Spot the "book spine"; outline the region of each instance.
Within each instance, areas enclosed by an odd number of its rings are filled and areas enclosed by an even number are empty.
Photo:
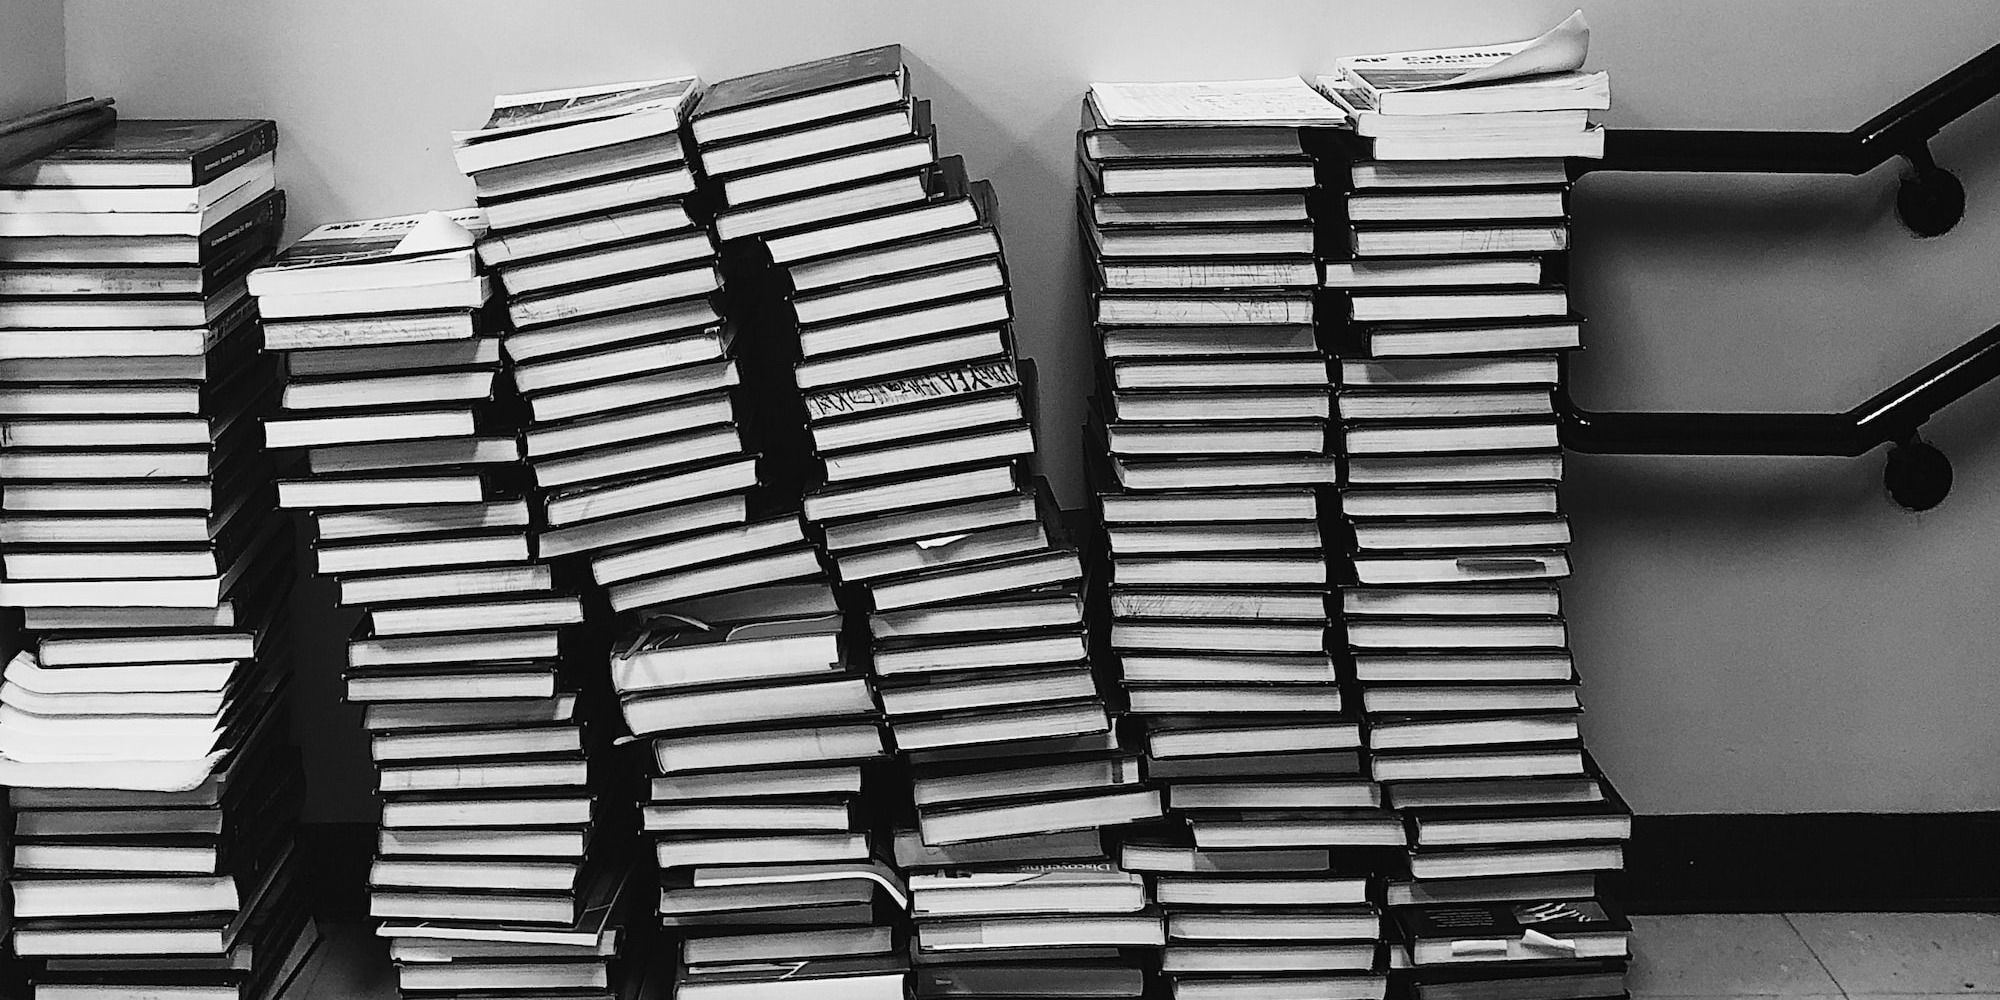
[[[257,126],[239,134],[232,141],[198,152],[192,160],[192,183],[196,186],[204,185],[242,164],[275,150],[277,143],[277,129],[274,121],[261,121]]]
[[[245,244],[267,243],[276,246],[286,216],[287,202],[285,192],[278,190],[233,214],[201,234],[198,240],[198,257],[204,261],[227,256],[233,248]]]

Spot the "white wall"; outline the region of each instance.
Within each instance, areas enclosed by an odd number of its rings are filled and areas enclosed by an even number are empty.
[[[1323,70],[1338,53],[1519,38],[1561,18],[1572,0],[1265,0],[1230,3],[1015,0],[999,3],[574,0],[564,3],[367,0],[70,0],[67,6],[69,92],[116,95],[125,114],[269,116],[280,121],[282,181],[292,194],[293,232],[326,220],[465,204],[467,189],[449,163],[447,131],[479,121],[490,94],[693,71],[711,80],[887,41],[904,43],[945,147],[1000,192],[1022,344],[1043,370],[1043,450],[1069,502],[1078,500],[1074,437],[1089,373],[1070,213],[1076,102],[1091,79],[1251,78]],[[1992,809],[2000,806],[1998,560],[2000,390],[1989,390],[1943,416],[1929,433],[1957,462],[1958,489],[1939,511],[1907,515],[1880,496],[1879,461],[1576,459],[1567,493],[1579,538],[1569,604],[1597,754],[1642,812]],[[1841,409],[2000,319],[2000,106],[1947,130],[1938,154],[1966,180],[1972,206],[1961,230],[1933,242],[1908,239],[1888,211],[1893,178],[1692,182],[1669,178],[1590,178],[1580,186],[1576,286],[1591,325],[1573,391],[1598,408]],[[1593,63],[1613,73],[1617,126],[1845,130],[2000,38],[2000,7],[1987,0],[1890,4],[1812,0],[1595,0]],[[339,642],[347,625],[314,586],[298,602],[313,617],[297,716],[314,756],[315,819],[364,815],[369,774],[353,711],[336,703]]]
[[[0,6],[0,119],[61,101],[64,94],[64,14],[62,0],[9,0]]]

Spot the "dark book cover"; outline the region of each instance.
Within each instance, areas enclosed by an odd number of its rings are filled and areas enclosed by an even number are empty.
[[[318,933],[303,900],[265,900],[260,911],[252,915],[243,933],[249,940],[237,942],[239,952],[247,944],[250,959],[247,968],[222,955],[208,968],[145,969],[123,964],[97,969],[46,969],[33,977],[36,984],[106,987],[106,992],[117,992],[119,987],[134,989],[146,987],[235,989],[246,1000],[261,996],[277,976],[288,971],[286,958],[297,945],[316,947]]]
[[[690,116],[695,119],[737,109],[789,99],[884,78],[896,77],[903,73],[902,50],[897,43],[876,48],[819,59],[725,80],[710,86]]]
[[[1161,758],[1149,756],[1145,759],[1148,779],[1158,781],[1207,779],[1244,780],[1290,776],[1306,771],[1327,777],[1352,777],[1361,775],[1360,750],[1332,750],[1269,754],[1246,754]]]
[[[1530,931],[1553,938],[1571,934],[1629,932],[1632,926],[1612,904],[1602,899],[1507,903],[1460,904],[1396,908],[1391,914],[1408,941],[1476,939],[1480,938],[1521,938]]]
[[[186,812],[213,819],[216,833],[184,833],[30,836],[15,837],[16,845],[44,844],[83,847],[98,845],[132,848],[203,849],[212,852],[215,873],[228,872],[240,874],[262,870],[257,859],[268,856],[290,837],[305,797],[304,777],[297,750],[288,746],[273,748],[276,761],[263,764],[245,783],[231,785],[218,806],[181,810],[157,810],[162,813]],[[29,878],[110,877],[103,873],[23,872],[15,873]]]
[[[1409,971],[1408,980],[1411,1000],[1607,1000],[1626,996],[1627,961],[1622,959],[1596,959],[1521,963],[1512,967],[1481,966],[1474,968],[1422,968]]]
[[[266,120],[124,119],[48,155],[43,161],[56,164],[81,163],[188,163],[192,185],[202,185],[242,163],[273,150],[277,143],[276,123]]]
[[[1012,962],[923,965],[915,969],[914,995],[922,1000],[958,997],[1041,997],[1056,998],[1141,997],[1145,992],[1146,977],[1138,966],[1106,962]]]
[[[233,257],[245,255],[255,259],[256,267],[268,263],[262,256],[278,246],[287,213],[287,194],[281,189],[272,191],[208,228],[198,238],[198,259],[210,270],[223,266]],[[212,279],[217,287],[228,284],[217,277]]]
[[[1606,787],[1606,800],[1595,802],[1528,805],[1406,808],[1401,812],[1412,828],[1412,843],[1416,843],[1425,825],[1434,822],[1519,821],[1523,822],[1575,820],[1630,817],[1630,809]],[[1550,843],[1545,841],[1531,842],[1507,841],[1468,845],[1477,849],[1501,849]],[[1586,841],[1564,840],[1556,843],[1582,843]]]
[[[0,269],[37,272],[62,271],[80,286],[89,280],[112,281],[125,273],[173,275],[177,289],[166,293],[146,292],[147,298],[180,299],[216,296],[254,269],[267,265],[279,241],[284,213],[284,191],[272,191],[224,218],[197,237],[197,260],[185,286],[178,275],[188,270],[189,264],[31,263],[0,261]],[[254,300],[246,296],[209,324],[212,329],[230,323],[230,317],[254,306]],[[46,299],[84,298],[96,299],[107,293],[94,291],[76,294],[35,295]]]

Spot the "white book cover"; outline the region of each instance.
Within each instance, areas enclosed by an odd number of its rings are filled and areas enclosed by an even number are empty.
[[[1168,82],[1093,82],[1089,92],[1102,121],[1109,126],[1281,126],[1336,125],[1346,121],[1344,111],[1297,77],[1255,80]]]
[[[698,78],[691,76],[522,93],[496,95],[489,119],[477,129],[453,131],[452,139],[459,143],[484,141],[531,130],[598,120],[621,115],[670,110],[677,115],[683,113],[702,89]]]

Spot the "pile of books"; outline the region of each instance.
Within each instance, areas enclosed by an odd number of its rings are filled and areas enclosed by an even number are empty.
[[[714,243],[691,199],[697,183],[680,135],[684,114],[701,92],[697,79],[679,78],[500,97],[483,127],[455,135],[457,164],[470,177],[489,224],[477,252],[504,284],[509,327],[502,340],[508,366],[530,412],[522,438],[544,522],[537,534],[543,558],[583,557],[615,612],[638,610],[819,570],[795,514],[764,517],[746,499],[758,483],[758,456],[747,451],[730,391],[741,383],[733,327],[726,323]]]
[[[1011,870],[980,873],[996,879],[1082,854],[1104,863],[1096,828],[1159,815],[1158,799],[1122,752],[1086,652],[1078,558],[1055,523],[1053,505],[1030,474],[1032,397],[1010,341],[1011,308],[989,186],[967,183],[961,161],[937,158],[927,103],[912,98],[900,47],[887,46],[717,83],[691,117],[699,164],[715,185],[726,268],[754,282],[759,352],[790,354],[771,385],[793,392],[806,434],[770,444],[789,456],[804,489],[803,515],[839,573],[848,609],[869,608],[866,636],[848,654],[871,665],[884,711],[914,792],[914,827],[897,834],[897,859],[920,880],[913,954],[926,990],[947,990],[961,973],[1043,989],[1079,968],[1117,968],[1122,946],[1157,947],[1161,923],[1140,892],[1120,891],[1105,910],[1069,913],[1037,892],[961,894],[953,909],[926,908],[936,870],[972,864]]]
[[[908,971],[903,946],[905,894],[899,874],[878,859],[888,852],[879,801],[886,744],[869,678],[845,656],[841,614],[787,619],[773,615],[776,588],[754,596],[751,608],[699,603],[636,634],[615,653],[610,668],[628,727],[648,752],[652,773],[641,815],[660,871],[660,923],[679,938],[679,990],[691,998],[711,987],[737,996],[786,983],[793,989],[898,989]]]
[[[1347,188],[1322,230],[1330,308],[1339,310],[1341,382],[1337,400],[1348,473],[1340,502],[1353,544],[1354,583],[1341,594],[1347,639],[1366,717],[1373,773],[1410,830],[1409,870],[1385,891],[1422,996],[1612,996],[1622,994],[1625,928],[1614,907],[1598,896],[1595,874],[1620,869],[1631,817],[1581,746],[1579,689],[1560,612],[1559,580],[1569,574],[1569,529],[1557,502],[1563,466],[1550,390],[1560,376],[1557,352],[1578,346],[1581,327],[1562,286],[1568,242],[1565,164],[1509,137],[1533,129],[1585,135],[1584,117],[1608,101],[1601,75],[1568,73],[1416,91],[1406,108],[1383,65],[1431,63],[1419,53],[1343,60],[1343,73],[1319,86],[1355,108],[1356,133],[1329,147],[1327,181]],[[1449,149],[1424,146],[1423,158],[1385,159],[1390,135],[1457,136]],[[1477,69],[1449,61],[1429,77]]]
[[[781,959],[817,963],[788,977],[794,983],[903,973],[891,925],[877,922],[874,878],[841,873],[876,853],[861,793],[862,764],[885,756],[879,714],[868,679],[840,651],[842,622],[816,548],[806,538],[795,482],[777,456],[760,455],[746,434],[764,418],[757,363],[723,283],[694,166],[683,150],[684,115],[702,92],[697,79],[680,78],[500,97],[483,128],[456,136],[458,162],[473,182],[490,227],[477,249],[505,286],[510,323],[502,347],[532,416],[522,437],[546,524],[537,534],[542,557],[583,562],[627,626],[609,658],[608,676],[636,750],[648,750],[639,826],[652,837],[660,888],[644,893],[678,939],[684,989],[747,988]],[[595,761],[606,787],[628,787],[610,778],[622,760]]]
[[[490,278],[479,273],[472,245],[484,217],[471,210],[329,224],[312,230],[249,280],[264,317],[264,345],[284,366],[278,412],[264,421],[265,445],[292,465],[277,484],[279,506],[309,512],[315,573],[333,580],[339,605],[363,612],[346,649],[345,697],[362,708],[382,801],[377,857],[370,873],[371,909],[401,960],[397,980],[405,992],[606,987],[606,922],[630,869],[613,838],[597,838],[585,737],[609,732],[588,727],[595,659],[573,626],[582,620],[581,601],[535,553],[518,436],[518,407],[501,367]]]
[[[286,726],[292,536],[274,515],[268,463],[257,446],[258,419],[270,401],[270,368],[257,357],[257,319],[243,277],[276,249],[285,209],[274,183],[275,127],[270,121],[126,120],[0,176],[0,605],[24,609],[25,647],[6,666],[0,688],[0,783],[10,786],[12,952],[39,963],[32,975],[36,997],[124,996],[221,991],[250,1000],[280,994],[319,942],[292,842],[304,792],[302,767]]]
[[[1085,441],[1100,542],[1094,569],[1102,646],[1117,663],[1132,714],[1144,731],[1146,777],[1164,789],[1175,830],[1125,843],[1126,864],[1153,873],[1170,934],[1162,967],[1180,997],[1301,995],[1380,998],[1387,980],[1378,970],[1381,930],[1366,875],[1405,846],[1403,827],[1362,769],[1360,724],[1342,691],[1328,644],[1330,587],[1340,567],[1320,519],[1338,472],[1329,425],[1332,382],[1315,321],[1314,166],[1302,130],[1342,121],[1340,111],[1298,79],[1190,83],[1095,83],[1085,100],[1078,152],[1080,226],[1093,271],[1092,320],[1102,352],[1099,390]]]
[[[1588,29],[1580,10],[1538,38],[1511,43],[1344,57],[1336,60],[1336,72],[1316,79],[1315,86],[1347,114],[1349,126],[1373,161],[1556,160],[1565,157],[1602,157],[1605,130],[1589,121],[1590,112],[1608,109],[1610,98],[1608,73],[1582,71],[1588,45]],[[1379,219],[1408,219],[1407,215],[1389,214]],[[1535,218],[1528,214],[1492,218]]]

